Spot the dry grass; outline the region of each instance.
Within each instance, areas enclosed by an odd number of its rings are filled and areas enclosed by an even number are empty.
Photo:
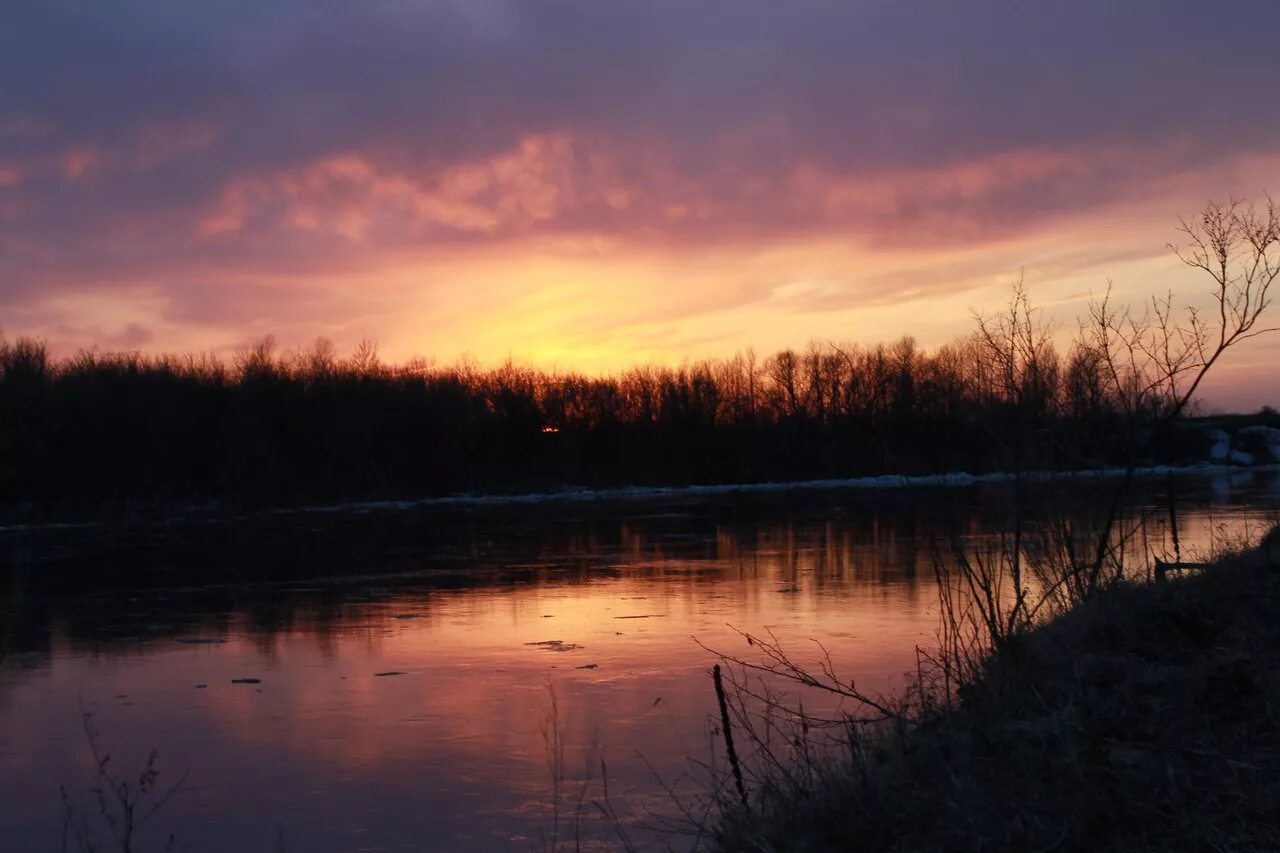
[[[733,797],[724,797],[716,837],[723,850],[1280,850],[1280,618],[1280,532],[1277,527],[1257,550],[1225,558],[1211,570],[1161,584],[1123,584],[1030,632],[989,658],[949,705],[918,703],[912,723],[871,730],[851,725],[846,747],[816,756],[796,747],[785,772],[753,786],[749,810]],[[798,772],[796,758],[809,765]]]

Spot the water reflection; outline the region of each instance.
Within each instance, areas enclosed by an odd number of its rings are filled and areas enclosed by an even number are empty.
[[[196,850],[273,849],[278,828],[294,850],[489,849],[545,846],[553,775],[545,744],[552,689],[565,733],[564,771],[571,793],[590,776],[588,802],[601,796],[601,757],[608,771],[610,796],[627,822],[671,813],[654,773],[692,793],[689,758],[709,758],[710,654],[692,640],[737,651],[742,642],[729,626],[758,631],[768,626],[803,657],[817,658],[816,639],[864,689],[892,688],[934,630],[931,540],[957,532],[977,539],[1000,531],[1000,492],[966,489],[926,494],[808,494],[781,502],[731,501],[547,511],[502,516],[469,514],[357,519],[290,519],[291,533],[268,528],[203,551],[83,549],[77,565],[59,570],[95,580],[73,594],[30,561],[5,575],[4,659],[0,671],[0,824],[27,849],[56,849],[60,824],[58,784],[82,793],[93,773],[81,731],[81,708],[91,709],[119,767],[138,767],[148,748],[157,748],[168,773],[190,769],[191,784],[156,820],[157,837],[171,830]],[[1189,482],[1181,493],[1184,547],[1206,544],[1215,524],[1262,520],[1276,508],[1271,482]],[[585,809],[583,831],[592,842],[611,838],[611,828],[596,809]],[[1165,505],[1160,485],[1139,494],[1131,513]],[[138,564],[112,574],[131,553]],[[270,585],[245,581],[262,575],[279,579]],[[1152,540],[1162,537],[1159,519],[1152,518]],[[1092,503],[1087,491],[1078,496],[1083,513]]]

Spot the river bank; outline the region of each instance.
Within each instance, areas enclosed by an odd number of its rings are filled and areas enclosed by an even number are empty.
[[[863,477],[661,486],[626,486],[596,488],[568,485],[551,491],[458,493],[440,496],[298,505],[247,510],[217,501],[195,504],[124,505],[99,515],[32,520],[33,507],[9,508],[8,515],[15,520],[0,524],[0,535],[34,532],[215,522],[230,523],[262,518],[319,515],[387,513],[437,509],[504,509],[556,504],[618,504],[678,500],[695,500],[739,495],[913,489],[952,488],[1011,483],[1017,479],[1046,485],[1058,482],[1116,480],[1127,475],[1124,467],[1098,467],[1091,468],[972,474],[964,471],[922,475],[889,474]],[[1152,465],[1135,467],[1131,475],[1139,480],[1177,476],[1246,476],[1254,473],[1280,475],[1280,462],[1259,462],[1251,459],[1248,463],[1213,461],[1174,465]]]
[[[759,518],[801,519],[829,514],[867,519],[890,507],[936,521],[982,506],[986,526],[1007,524],[1008,477],[956,475],[939,478],[804,482],[540,495],[480,496],[468,499],[315,507],[241,514],[207,508],[170,516],[128,516],[92,523],[0,527],[0,568],[23,570],[31,580],[60,578],[80,588],[101,584],[144,586],[228,581],[250,582],[350,574],[357,565],[362,573],[435,571],[449,566],[467,573],[467,559],[495,543],[541,542],[545,534],[581,520],[607,530],[661,516],[699,519],[697,537],[717,537],[717,528]],[[1265,515],[1280,495],[1280,466],[1203,466],[1138,470],[1130,509],[1165,517],[1171,496],[1184,509],[1230,507],[1243,500]],[[1083,511],[1107,500],[1121,471],[1107,469],[1037,478],[1041,488]]]
[[[1033,631],[1005,653],[993,656],[951,707],[931,712],[802,772],[820,774],[822,785],[798,788],[772,776],[751,790],[748,810],[734,802],[715,830],[724,850],[1263,850],[1280,846],[1275,816],[1280,810],[1280,687],[1280,530],[1278,526],[1253,550],[1221,559],[1207,570],[1166,582],[1122,587]]]

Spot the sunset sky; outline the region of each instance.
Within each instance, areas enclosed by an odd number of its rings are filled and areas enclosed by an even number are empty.
[[[1170,290],[1201,301],[1207,282],[1182,268],[1165,245],[1207,199],[1280,193],[1280,2],[1182,0],[733,2],[220,0],[216,4],[164,0],[7,2],[0,27],[0,326],[7,336],[41,335],[61,354],[81,348],[228,351],[271,332],[287,348],[327,336],[345,351],[362,338],[377,339],[384,358],[506,358],[595,373],[640,361],[666,362],[806,344],[810,339],[872,342],[909,334],[930,346],[971,330],[971,311],[993,310],[1021,273],[1037,301],[1068,325],[1109,278],[1127,301]],[[1280,334],[1241,349],[1205,389],[1210,404],[1231,409],[1280,404]]]

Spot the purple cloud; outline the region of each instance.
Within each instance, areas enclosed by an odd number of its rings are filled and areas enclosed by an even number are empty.
[[[1275,155],[1280,116],[1269,108],[1280,74],[1273,38],[1280,21],[1275,0],[1238,0],[1228,14],[1196,0],[1055,3],[870,0],[859,2],[626,2],[475,0],[369,3],[229,0],[214,5],[135,0],[109,4],[22,0],[9,6],[0,40],[0,306],[17,306],[64,293],[153,287],[167,293],[166,320],[235,324],[296,299],[280,278],[357,271],[385,252],[477,251],[529,236],[597,235],[629,243],[691,247],[834,233],[920,249],[998,239],[1096,206],[1153,192],[1175,174],[1197,172],[1244,156]],[[229,281],[242,295],[225,305],[209,281]]]

